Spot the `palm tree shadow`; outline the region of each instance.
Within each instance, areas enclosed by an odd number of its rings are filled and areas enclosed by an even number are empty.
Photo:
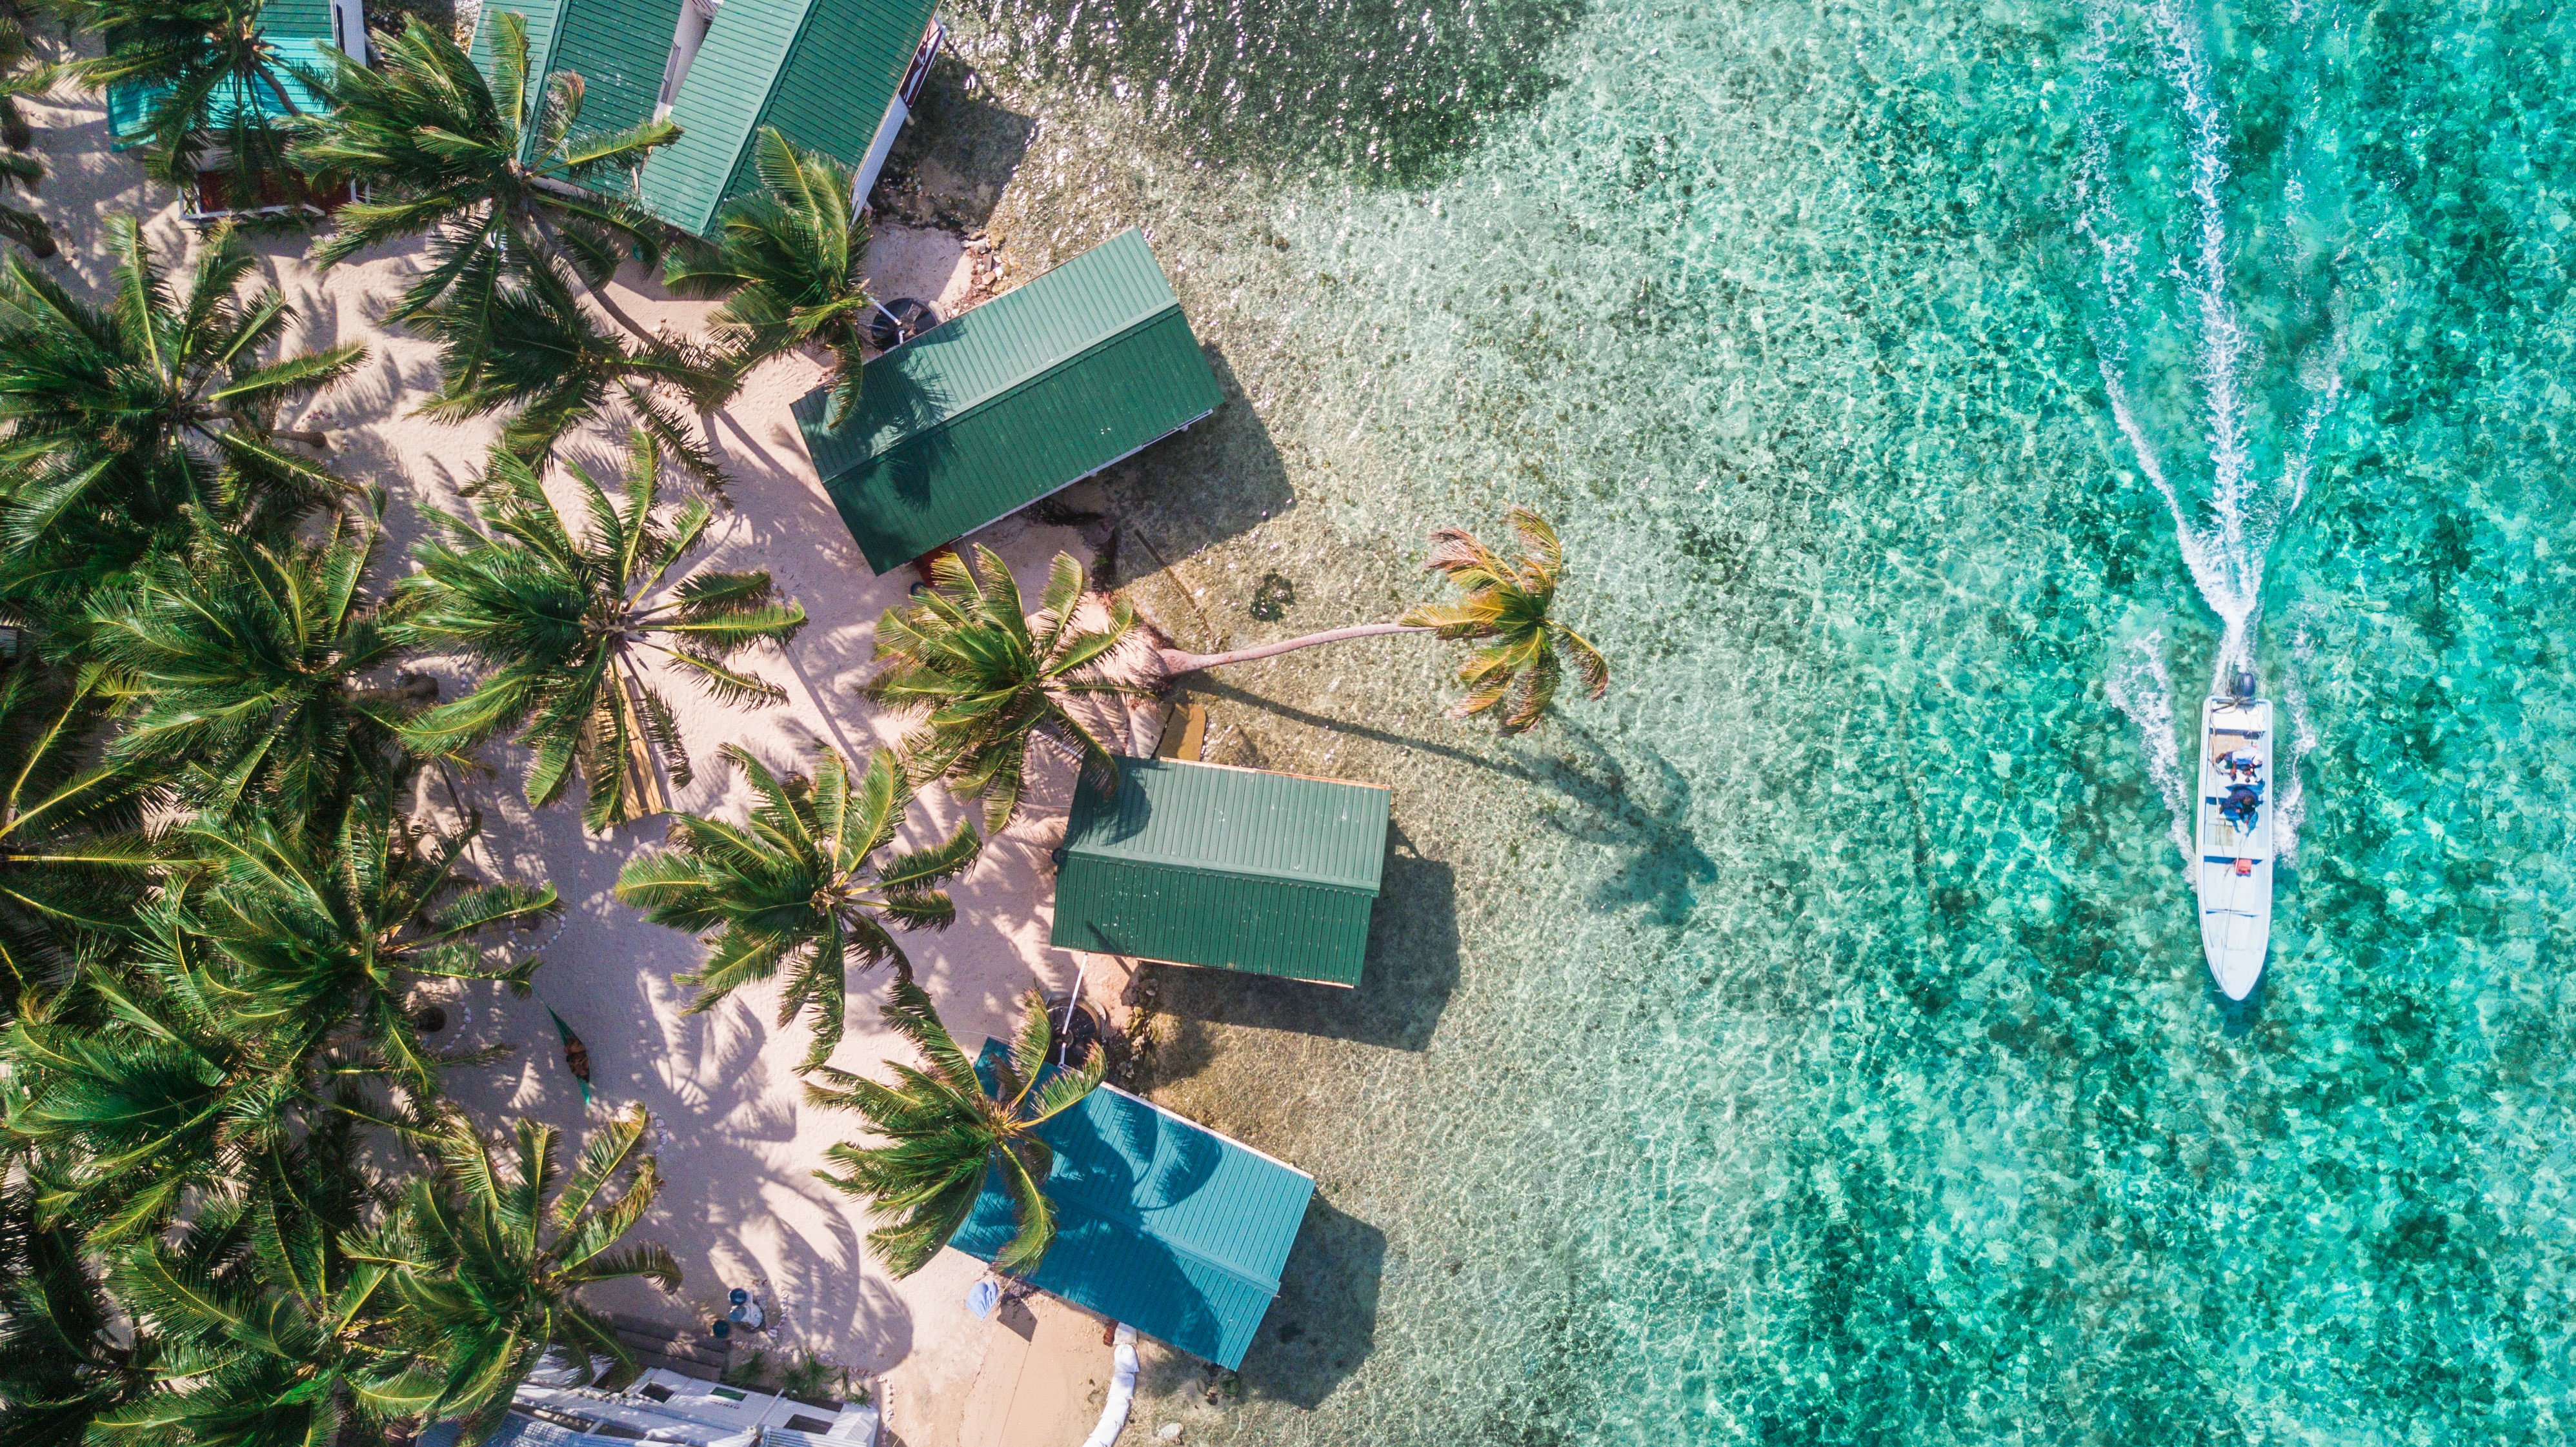
[[[1191,691],[1244,704],[1315,729],[1436,757],[1509,778],[1561,797],[1565,805],[1547,804],[1542,817],[1546,828],[1578,841],[1626,853],[1624,864],[1592,890],[1591,903],[1608,909],[1642,905],[1656,924],[1677,929],[1689,921],[1700,888],[1718,879],[1719,865],[1702,847],[1689,820],[1693,789],[1687,776],[1654,748],[1630,747],[1638,762],[1627,763],[1594,733],[1560,711],[1546,725],[1581,746],[1552,756],[1523,743],[1503,757],[1328,717],[1203,675],[1190,681]]]

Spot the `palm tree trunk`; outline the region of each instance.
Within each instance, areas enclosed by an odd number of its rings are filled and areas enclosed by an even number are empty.
[[[1158,654],[1166,678],[1193,672],[1273,657],[1312,646],[1360,638],[1402,633],[1430,632],[1429,628],[1398,623],[1376,623],[1323,631],[1284,641],[1215,654],[1195,654],[1173,649],[1159,649]]]

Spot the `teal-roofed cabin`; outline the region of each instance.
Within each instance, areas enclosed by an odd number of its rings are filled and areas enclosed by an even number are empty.
[[[667,223],[695,235],[713,234],[725,203],[753,188],[754,137],[762,126],[775,126],[797,147],[830,155],[855,169],[854,200],[865,201],[944,34],[932,21],[933,0],[493,0],[478,23],[472,54],[489,75],[493,14],[508,9],[526,22],[532,84],[543,87],[556,74],[579,74],[584,84],[580,130],[609,134],[664,116],[680,128],[680,138],[652,152],[635,178],[592,178],[592,186],[626,192]]]
[[[1379,892],[1390,817],[1390,790],[1377,786],[1171,759],[1120,758],[1113,791],[1077,790],[1059,866],[1052,946],[1355,987],[1361,981],[1373,904]]]
[[[271,48],[274,85],[236,80],[217,88],[201,117],[200,174],[187,216],[193,220],[293,209],[320,209],[346,199],[345,195],[326,197],[310,192],[300,177],[262,175],[256,196],[231,197],[234,184],[218,138],[248,114],[274,121],[327,110],[330,103],[321,86],[333,72],[336,56],[343,53],[363,63],[368,55],[364,0],[269,0],[259,11],[260,36]],[[168,91],[160,83],[122,82],[108,87],[105,99],[111,148],[125,150],[150,140],[152,114]]]
[[[1058,1212],[1056,1239],[1028,1280],[1036,1287],[1229,1369],[1238,1368],[1273,1298],[1314,1189],[1312,1176],[1113,1086],[1103,1085],[1036,1132],[1053,1149],[1055,1161],[1042,1187]],[[1016,1235],[1011,1200],[997,1178],[992,1175],[951,1245],[989,1263]],[[988,1040],[979,1069],[988,1077],[1004,1046]]]
[[[799,430],[818,475],[875,573],[883,574],[1080,480],[1209,415],[1221,400],[1221,390],[1143,234],[1132,229],[1003,295],[967,311],[867,363],[856,407],[838,428],[826,430],[829,384],[793,404]]]

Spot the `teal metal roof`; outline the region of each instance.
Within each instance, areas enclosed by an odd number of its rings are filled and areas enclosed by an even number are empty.
[[[979,305],[867,364],[857,405],[838,430],[824,430],[829,384],[793,404],[799,428],[818,474],[875,572],[884,573],[1107,466],[1212,412],[1222,393],[1142,233],[1130,230],[1004,295]]]
[[[312,113],[329,109],[329,99],[313,81],[331,76],[338,51],[329,40],[327,6],[286,6],[288,20],[296,20],[300,11],[309,7],[320,12],[324,29],[320,36],[281,33],[269,24],[269,12],[263,11],[263,29],[277,55],[276,75],[297,112]],[[161,84],[121,83],[108,87],[106,105],[112,148],[123,149],[148,140],[150,114],[168,90]],[[238,120],[246,91],[258,114],[276,121],[292,113],[266,84],[247,84],[237,79],[218,89],[209,107],[208,126],[226,128]]]
[[[764,125],[777,127],[793,144],[855,165],[863,158],[932,19],[936,0],[725,0],[674,99],[670,118],[682,128],[682,138],[654,153],[643,170],[644,205],[684,231],[711,235],[724,202],[753,188],[754,135]]]
[[[1382,787],[1174,760],[1119,758],[1117,788],[1106,796],[1078,789],[1063,850],[1050,943],[1058,947],[1356,986],[1364,965],[1371,907],[1380,887],[1391,795]]]
[[[1058,1211],[1058,1236],[1029,1281],[1038,1287],[1229,1369],[1238,1368],[1278,1287],[1314,1186],[1310,1176],[1131,1094],[1103,1085],[1037,1132],[1056,1154],[1043,1188]],[[991,1176],[952,1246],[988,1262],[1016,1235],[1010,1201],[998,1178]],[[988,1081],[1004,1046],[988,1040],[979,1067]]]
[[[471,55],[488,77],[492,72],[491,43],[492,17],[498,9],[519,13],[526,22],[532,87],[540,92],[554,74],[568,72],[582,76],[584,96],[576,134],[606,134],[625,130],[651,120],[673,48],[682,0],[493,0],[478,20]]]

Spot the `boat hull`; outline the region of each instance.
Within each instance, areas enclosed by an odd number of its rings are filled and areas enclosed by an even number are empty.
[[[2275,795],[2272,706],[2265,700],[2214,696],[2205,702],[2201,718],[2198,802],[2193,857],[2205,957],[2221,991],[2229,1000],[2244,1000],[2258,984],[2267,957],[2273,886]],[[2231,791],[2251,786],[2259,797],[2251,810],[2227,807]]]

